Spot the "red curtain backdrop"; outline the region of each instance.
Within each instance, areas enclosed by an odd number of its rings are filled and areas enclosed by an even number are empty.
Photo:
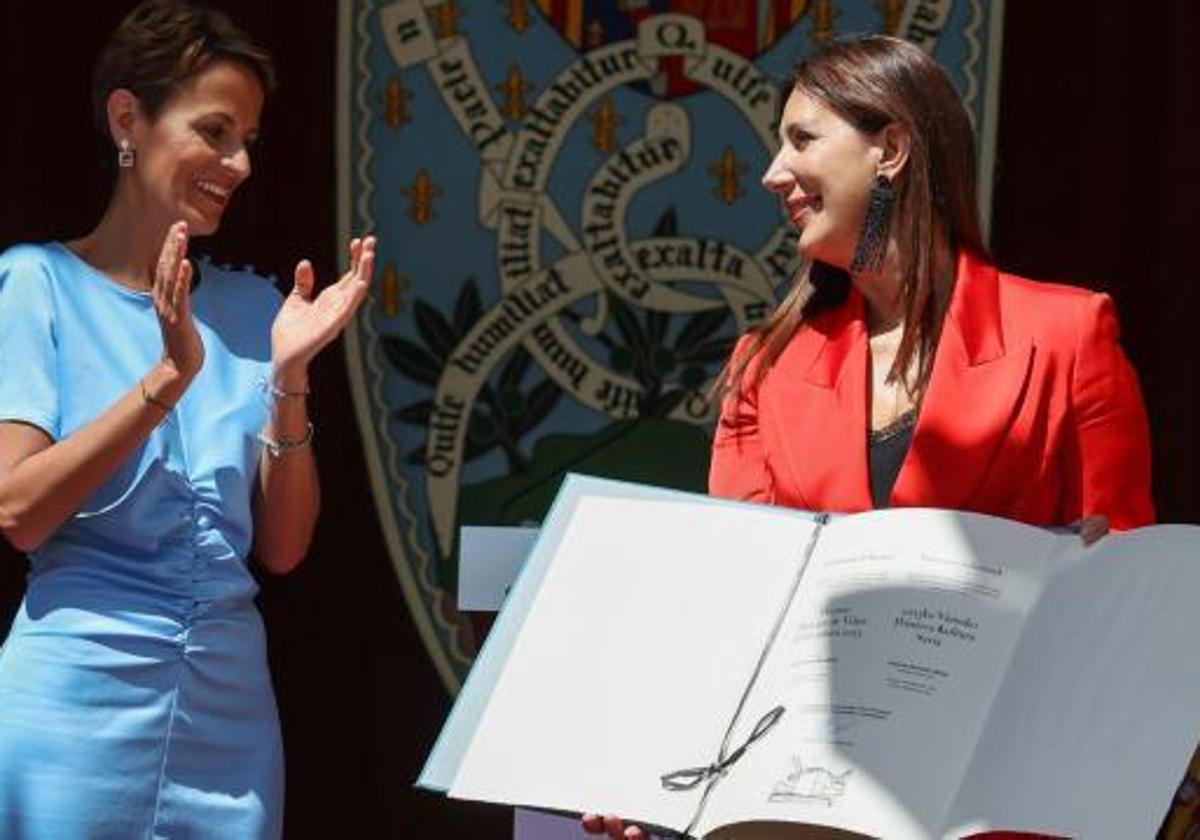
[[[1117,299],[1127,348],[1142,378],[1154,432],[1157,504],[1163,520],[1200,522],[1200,287],[1195,254],[1200,232],[1200,51],[1200,5],[1159,3],[1152,14],[1136,4],[1047,4],[1009,0],[1006,14],[998,162],[991,242],[1001,265],[1027,275],[1105,289]],[[313,409],[320,466],[328,491],[312,554],[301,570],[284,579],[266,579],[260,604],[266,619],[287,751],[287,837],[510,837],[511,820],[504,809],[445,802],[410,788],[450,703],[415,634],[378,530],[339,348],[316,364]],[[0,249],[17,241],[77,237],[95,223],[106,196],[88,104],[88,72],[101,41],[132,3],[98,0],[86,4],[7,0],[0,4]],[[219,263],[248,264],[285,279],[300,256],[310,257],[328,280],[336,263],[334,121],[336,4],[331,0],[295,0],[286,4],[246,4],[216,1],[274,52],[282,84],[267,106],[252,178],[232,206],[221,233],[204,246]],[[24,560],[0,544],[0,636],[23,591]]]

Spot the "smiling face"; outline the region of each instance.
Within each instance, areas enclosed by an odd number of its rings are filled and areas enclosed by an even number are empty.
[[[249,147],[257,137],[264,96],[262,85],[253,72],[236,61],[217,61],[179,86],[153,118],[147,118],[139,107],[132,108],[124,126],[119,119],[112,133],[117,140],[128,138],[137,155],[134,168],[121,171],[127,187],[135,192],[139,208],[162,226],[183,219],[194,236],[215,233],[224,210],[235,190],[251,174]]]
[[[781,198],[788,215],[800,234],[798,247],[804,258],[844,269],[850,265],[865,213],[869,190],[879,174],[885,152],[881,138],[869,137],[815,98],[794,88],[784,107],[779,128],[781,146],[762,178],[763,185]]]

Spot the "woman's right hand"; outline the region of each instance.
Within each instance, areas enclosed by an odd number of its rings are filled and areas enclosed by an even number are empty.
[[[186,222],[180,221],[171,226],[165,238],[156,267],[152,291],[152,296],[163,339],[163,363],[179,376],[184,389],[203,366],[205,349],[192,315],[191,298],[192,265],[187,259],[188,234]]]
[[[648,836],[643,829],[635,825],[625,825],[623,820],[619,817],[612,815],[584,814],[581,820],[583,829],[590,834],[604,835],[613,840],[647,840]]]

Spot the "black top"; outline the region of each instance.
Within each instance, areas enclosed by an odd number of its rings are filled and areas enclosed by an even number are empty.
[[[916,418],[916,410],[910,410],[882,429],[870,431],[868,453],[870,485],[874,508],[884,508],[889,506],[891,493],[904,459],[910,446]]]

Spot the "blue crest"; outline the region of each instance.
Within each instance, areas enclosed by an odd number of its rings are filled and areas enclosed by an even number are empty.
[[[708,391],[739,334],[768,316],[795,270],[795,236],[775,199],[757,184],[774,150],[781,86],[795,60],[841,33],[891,32],[911,39],[935,56],[955,79],[979,135],[981,200],[986,220],[990,200],[1002,3],[997,0],[764,0],[748,2],[514,0],[374,3],[342,1],[339,233],[375,231],[379,238],[378,274],[372,296],[347,333],[348,365],[379,516],[416,625],[447,687],[455,691],[476,650],[472,626],[455,608],[457,533],[460,525],[538,523],[566,470],[704,491],[713,408]]]

